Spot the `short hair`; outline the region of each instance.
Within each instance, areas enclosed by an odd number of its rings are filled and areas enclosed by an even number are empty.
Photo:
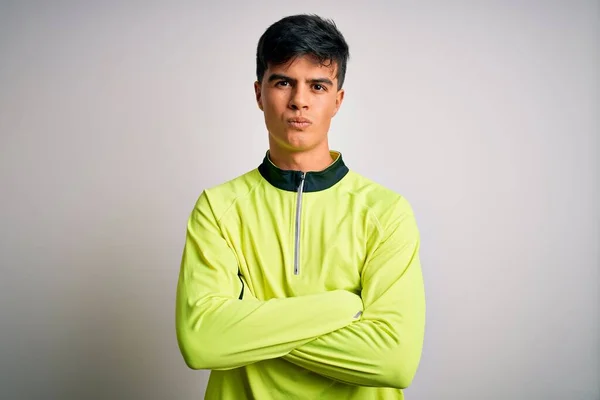
[[[332,20],[325,19],[313,14],[300,14],[285,17],[269,26],[260,38],[258,43],[256,57],[256,71],[258,81],[262,83],[263,76],[269,65],[277,65],[284,64],[292,59],[306,55],[314,57],[318,63],[324,66],[330,66],[334,61],[337,65],[337,74],[338,90],[342,88],[345,77],[347,62],[349,58],[349,48],[343,36]]]

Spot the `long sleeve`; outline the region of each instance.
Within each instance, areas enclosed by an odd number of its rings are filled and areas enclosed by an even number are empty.
[[[189,218],[176,295],[176,330],[179,347],[188,367],[195,369],[231,369],[259,361],[283,356],[295,348],[320,336],[351,324],[358,311],[362,310],[362,302],[360,297],[350,292],[340,290],[302,297],[275,299],[261,301],[251,298],[239,299],[244,285],[238,274],[238,264],[236,256],[222,235],[207,195],[203,192]]]
[[[334,380],[357,385],[402,388],[409,386],[416,372],[421,356],[425,322],[425,301],[423,281],[419,258],[419,232],[410,206],[403,200],[404,204],[399,205],[390,211],[389,223],[383,227],[384,235],[370,258],[366,261],[362,274],[362,298],[365,309],[361,320],[341,329],[323,336],[299,347],[284,357],[288,361]]]

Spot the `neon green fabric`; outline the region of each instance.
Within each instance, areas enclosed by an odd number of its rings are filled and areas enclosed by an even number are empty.
[[[352,171],[344,170],[341,154],[332,152],[336,160],[326,173],[306,173],[307,192],[288,188],[298,176],[270,165],[249,172],[233,180],[202,192],[189,218],[176,298],[176,327],[178,342],[185,361],[192,369],[212,369],[205,397],[212,400],[277,399],[404,399],[402,389],[410,385],[420,361],[425,323],[424,287],[419,259],[419,233],[411,207],[405,198]]]

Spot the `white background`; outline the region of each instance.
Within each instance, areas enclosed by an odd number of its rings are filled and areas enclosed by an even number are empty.
[[[334,19],[350,45],[345,101],[331,128],[331,148],[341,151],[350,168],[403,194],[413,205],[422,234],[422,260],[427,292],[427,328],[422,362],[413,386],[406,391],[407,400],[477,399],[600,400],[599,205],[600,8],[597,1],[497,1],[263,2],[131,2],[1,1],[0,13],[0,397],[12,399],[202,399],[208,374],[187,369],[177,348],[174,324],[174,299],[187,218],[200,191],[257,167],[267,148],[267,134],[253,95],[256,43],[269,24],[289,14],[308,12]]]

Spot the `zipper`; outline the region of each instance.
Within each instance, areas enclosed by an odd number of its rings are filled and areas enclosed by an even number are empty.
[[[306,173],[302,171],[301,180],[297,190],[296,218],[295,225],[295,247],[294,270],[294,275],[299,275],[299,267],[300,245],[300,222],[302,203],[302,198],[305,179]]]

